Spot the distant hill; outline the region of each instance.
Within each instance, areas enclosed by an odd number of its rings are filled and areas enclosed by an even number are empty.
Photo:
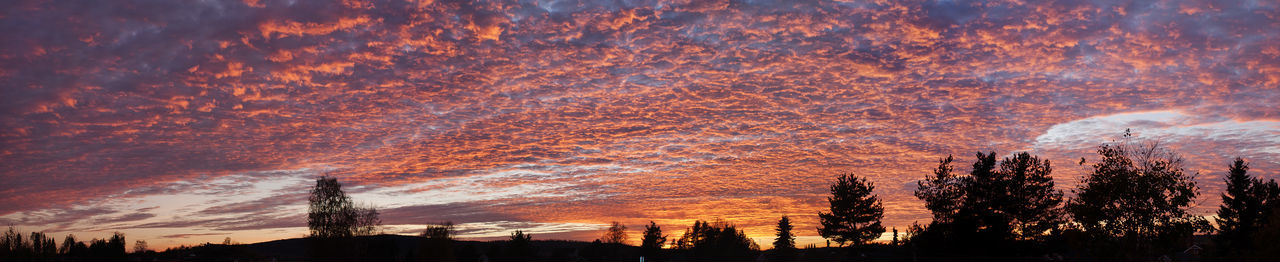
[[[249,244],[232,245],[210,244],[192,247],[175,248],[151,255],[143,260],[172,261],[307,261],[310,239],[304,238],[292,238]],[[607,256],[613,259],[624,257],[638,257],[640,247],[622,245],[560,240],[535,240],[531,242],[536,254],[532,261],[589,261],[588,256],[595,255]],[[360,236],[348,242],[365,254],[355,255],[366,261],[419,261],[424,255],[421,251],[425,238],[415,236],[393,235]],[[509,241],[454,241],[452,246],[459,261],[498,261],[492,258],[503,256]]]
[[[144,255],[134,254],[130,257],[132,261],[442,261],[437,254],[425,254],[423,237],[396,235],[379,235],[354,238],[339,248],[355,247],[359,253],[340,260],[329,257],[319,260],[308,260],[308,253],[312,248],[311,240],[304,238],[285,239],[251,244],[232,245],[210,244],[193,247],[179,248]],[[604,262],[639,261],[640,248],[635,246],[560,240],[535,240],[530,243],[533,249],[532,255],[512,256],[509,241],[453,241],[453,261],[478,261],[497,262],[510,261],[533,262]],[[791,261],[819,262],[830,261],[911,261],[915,259],[922,261],[990,261],[995,257],[930,252],[905,246],[892,246],[885,244],[870,244],[859,248],[816,247],[800,249]],[[689,262],[700,261],[692,251],[664,249],[659,259],[645,258],[645,262]],[[753,251],[746,257],[755,258],[747,261],[773,261],[773,250]],[[1005,257],[1006,261],[1052,261],[1051,256]],[[1199,236],[1194,237],[1194,242],[1206,248],[1212,248],[1208,236]],[[1176,261],[1198,261],[1199,257],[1176,253],[1172,258]],[[1056,250],[1054,256],[1063,257],[1068,261],[1079,259],[1070,250],[1059,254]],[[914,249],[920,254],[912,254]]]

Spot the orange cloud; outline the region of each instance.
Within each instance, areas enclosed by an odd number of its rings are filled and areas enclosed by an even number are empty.
[[[234,228],[235,219],[153,224],[178,210],[140,214],[108,212],[135,208],[119,203],[175,195],[188,185],[261,174],[294,191],[319,174],[338,175],[353,191],[395,211],[388,223],[410,224],[444,218],[435,211],[452,210],[485,233],[521,224],[585,231],[613,219],[636,225],[652,220],[675,232],[693,220],[721,218],[742,225],[753,237],[767,237],[777,216],[790,214],[800,228],[813,228],[829,179],[844,171],[870,178],[887,205],[886,225],[902,228],[930,217],[910,193],[937,159],[951,153],[963,160],[974,151],[1031,151],[1063,164],[1088,155],[1100,138],[1131,125],[1167,131],[1198,171],[1213,173],[1226,155],[1246,155],[1262,177],[1275,177],[1279,156],[1268,139],[1252,139],[1280,114],[1274,107],[1280,75],[1276,6],[1188,2],[1146,6],[1100,1],[1020,2],[857,1],[804,3],[783,1],[584,2],[580,4],[416,1],[391,3],[298,1],[290,5],[268,1],[245,1],[243,5],[147,3],[129,11],[73,2],[22,8],[24,15],[6,18],[28,27],[0,26],[8,53],[0,55],[0,127],[1,177],[0,220],[64,230],[100,230],[88,221],[118,221],[117,228],[147,232],[161,225],[185,228],[220,228],[232,234],[263,234],[264,227],[293,231],[284,212],[251,228]],[[1113,118],[1130,112],[1184,111],[1197,124]],[[1064,189],[1084,172],[1066,164],[1054,168]],[[232,208],[207,208],[215,214],[264,205],[296,209],[296,203],[239,203]],[[43,210],[61,211],[84,218],[41,225]],[[1087,139],[1048,145],[1039,139],[1049,133]],[[203,190],[236,191],[245,184],[212,183]],[[1219,181],[1207,175],[1200,179],[1207,193],[1217,189]],[[156,233],[185,241],[203,236]],[[159,211],[179,202],[158,201]],[[596,234],[561,232],[573,238]],[[797,232],[813,241],[814,231]]]

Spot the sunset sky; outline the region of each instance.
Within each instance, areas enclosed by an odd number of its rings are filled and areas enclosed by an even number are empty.
[[[539,239],[594,240],[612,220],[628,225],[635,245],[642,225],[652,220],[673,236],[697,220],[721,219],[740,226],[767,249],[778,217],[791,215],[801,245],[819,242],[816,213],[826,208],[827,185],[842,171],[869,178],[884,203],[886,227],[904,228],[931,218],[912,192],[942,157],[955,154],[958,172],[967,173],[977,151],[995,151],[1004,157],[1023,150],[1052,160],[1058,187],[1069,192],[1090,168],[1076,163],[1096,159],[1094,149],[1131,128],[1138,139],[1156,140],[1182,153],[1201,188],[1194,213],[1209,216],[1217,207],[1228,163],[1237,155],[1251,161],[1252,175],[1280,179],[1280,3],[1273,1],[661,1],[314,1],[310,0],[178,1],[17,0],[0,2],[0,224],[86,240],[119,231],[154,248],[232,240],[247,243],[305,236],[308,191],[320,175],[336,176],[356,202],[378,206],[387,233],[417,234],[426,222],[458,222],[461,239],[496,240],[519,228]]]

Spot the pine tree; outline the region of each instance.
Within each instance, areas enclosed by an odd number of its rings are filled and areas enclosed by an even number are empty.
[[[1050,230],[1056,228],[1064,222],[1061,207],[1063,192],[1056,190],[1054,182],[1051,176],[1052,168],[1049,160],[1042,160],[1025,152],[1023,152],[1002,160],[998,172],[1002,178],[1009,179],[1003,201],[1004,205],[997,208],[1009,216],[1012,232],[1002,232],[1003,235],[1012,236],[1017,239],[1023,240],[1040,238]]]
[[[508,259],[508,261],[534,261],[534,255],[536,255],[536,251],[532,244],[532,240],[531,234],[526,234],[521,230],[517,230],[510,235],[510,240],[505,255]]]
[[[776,237],[773,243],[774,249],[781,250],[791,250],[795,249],[795,236],[791,233],[792,227],[790,220],[787,216],[782,216],[777,225],[776,232]]]
[[[985,254],[1017,255],[1010,252],[995,252],[1007,247],[1015,241],[1040,240],[1049,230],[1059,227],[1064,221],[1061,208],[1063,192],[1055,189],[1051,174],[1052,170],[1050,162],[1025,152],[1015,154],[997,162],[996,152],[984,153],[978,152],[970,174],[963,176],[953,175],[952,156],[941,160],[932,175],[917,183],[916,197],[923,200],[935,219],[927,226],[921,227],[911,236],[912,240],[931,248],[953,249],[947,252],[970,252]]]
[[[842,246],[847,242],[856,245],[863,244],[880,236],[885,230],[880,221],[883,216],[883,208],[877,196],[872,194],[875,185],[862,178],[855,177],[849,174],[842,174],[830,188],[832,195],[828,200],[830,207],[830,213],[819,213],[821,227],[818,229],[821,236],[835,241]]]
[[[676,242],[676,248],[689,251],[691,257],[690,261],[749,261],[754,258],[754,253],[759,248],[755,242],[735,226],[723,221],[717,221],[713,223],[697,220]]]
[[[1253,257],[1256,245],[1255,241],[1257,232],[1261,231],[1270,219],[1273,207],[1280,204],[1280,192],[1274,180],[1267,182],[1251,177],[1247,174],[1249,167],[1247,162],[1237,157],[1229,167],[1228,177],[1226,178],[1227,190],[1221,195],[1222,203],[1217,213],[1218,234],[1215,240],[1223,256],[1238,260]]]
[[[996,160],[995,151],[987,154],[976,152],[977,159],[969,176],[962,179],[962,188],[964,192],[964,198],[958,211],[952,229],[963,239],[974,240],[986,242],[1000,239],[1004,232],[1009,232],[1010,218],[1000,208],[1004,203],[1003,195],[1008,187],[1008,182],[1001,173],[996,172]]]
[[[1227,189],[1221,194],[1222,202],[1217,213],[1218,234],[1217,238],[1218,244],[1225,251],[1241,247],[1250,247],[1248,234],[1256,230],[1258,217],[1261,206],[1261,200],[1252,194],[1256,181],[1247,174],[1249,168],[1247,163],[1241,158],[1236,158],[1234,162],[1229,168],[1229,173],[1226,179]]]
[[[966,179],[953,173],[954,168],[952,163],[954,159],[950,154],[945,158],[940,160],[932,175],[917,183],[918,187],[914,195],[925,202],[925,207],[931,211],[933,219],[930,223],[917,227],[917,232],[911,236],[913,241],[927,245],[936,244],[943,246],[955,246],[943,243],[954,239],[957,218],[965,197],[965,185]]]
[[[914,195],[925,202],[926,208],[929,209],[933,216],[933,220],[935,224],[943,224],[951,222],[960,206],[964,195],[962,180],[954,174],[952,165],[953,157],[949,155],[945,159],[941,159],[938,165],[933,172],[933,176],[929,177],[922,181],[918,182],[918,188]]]
[[[650,224],[646,226],[642,237],[641,248],[642,255],[650,259],[648,260],[658,260],[659,252],[663,246],[667,241],[667,236],[663,235],[661,228],[652,221],[650,221]]]
[[[898,246],[900,243],[899,235],[899,231],[895,227],[892,228],[893,238],[891,244],[891,246]]]
[[[777,225],[776,232],[776,237],[773,243],[774,247],[773,261],[790,261],[794,259],[796,253],[795,240],[795,236],[791,232],[793,228],[789,216],[782,216]]]

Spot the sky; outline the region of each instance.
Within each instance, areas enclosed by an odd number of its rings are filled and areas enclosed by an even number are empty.
[[[967,173],[977,151],[994,151],[1003,156],[1025,151],[1052,160],[1057,187],[1068,193],[1090,169],[1078,159],[1096,159],[1096,147],[1116,140],[1128,128],[1142,141],[1157,141],[1182,154],[1202,193],[1191,210],[1209,216],[1216,209],[1228,164],[1237,156],[1251,161],[1250,175],[1280,179],[1280,3],[1269,1],[519,1],[343,1],[207,0],[43,1],[17,0],[0,3],[0,168],[0,223],[61,237],[104,238],[116,230],[155,249],[231,240],[246,243],[306,236],[307,192],[320,175],[337,177],[354,201],[378,207],[387,234],[418,234],[426,223],[453,221],[463,239],[497,240],[520,228],[538,239],[593,240],[613,220],[629,226],[633,245],[649,220],[676,236],[695,220],[721,220],[738,225],[767,249],[779,216],[791,216],[801,245],[819,242],[816,214],[826,208],[827,186],[842,172],[869,179],[883,202],[885,227],[903,230],[913,223],[927,224],[931,216],[911,193],[943,156],[956,155],[957,171]]]

